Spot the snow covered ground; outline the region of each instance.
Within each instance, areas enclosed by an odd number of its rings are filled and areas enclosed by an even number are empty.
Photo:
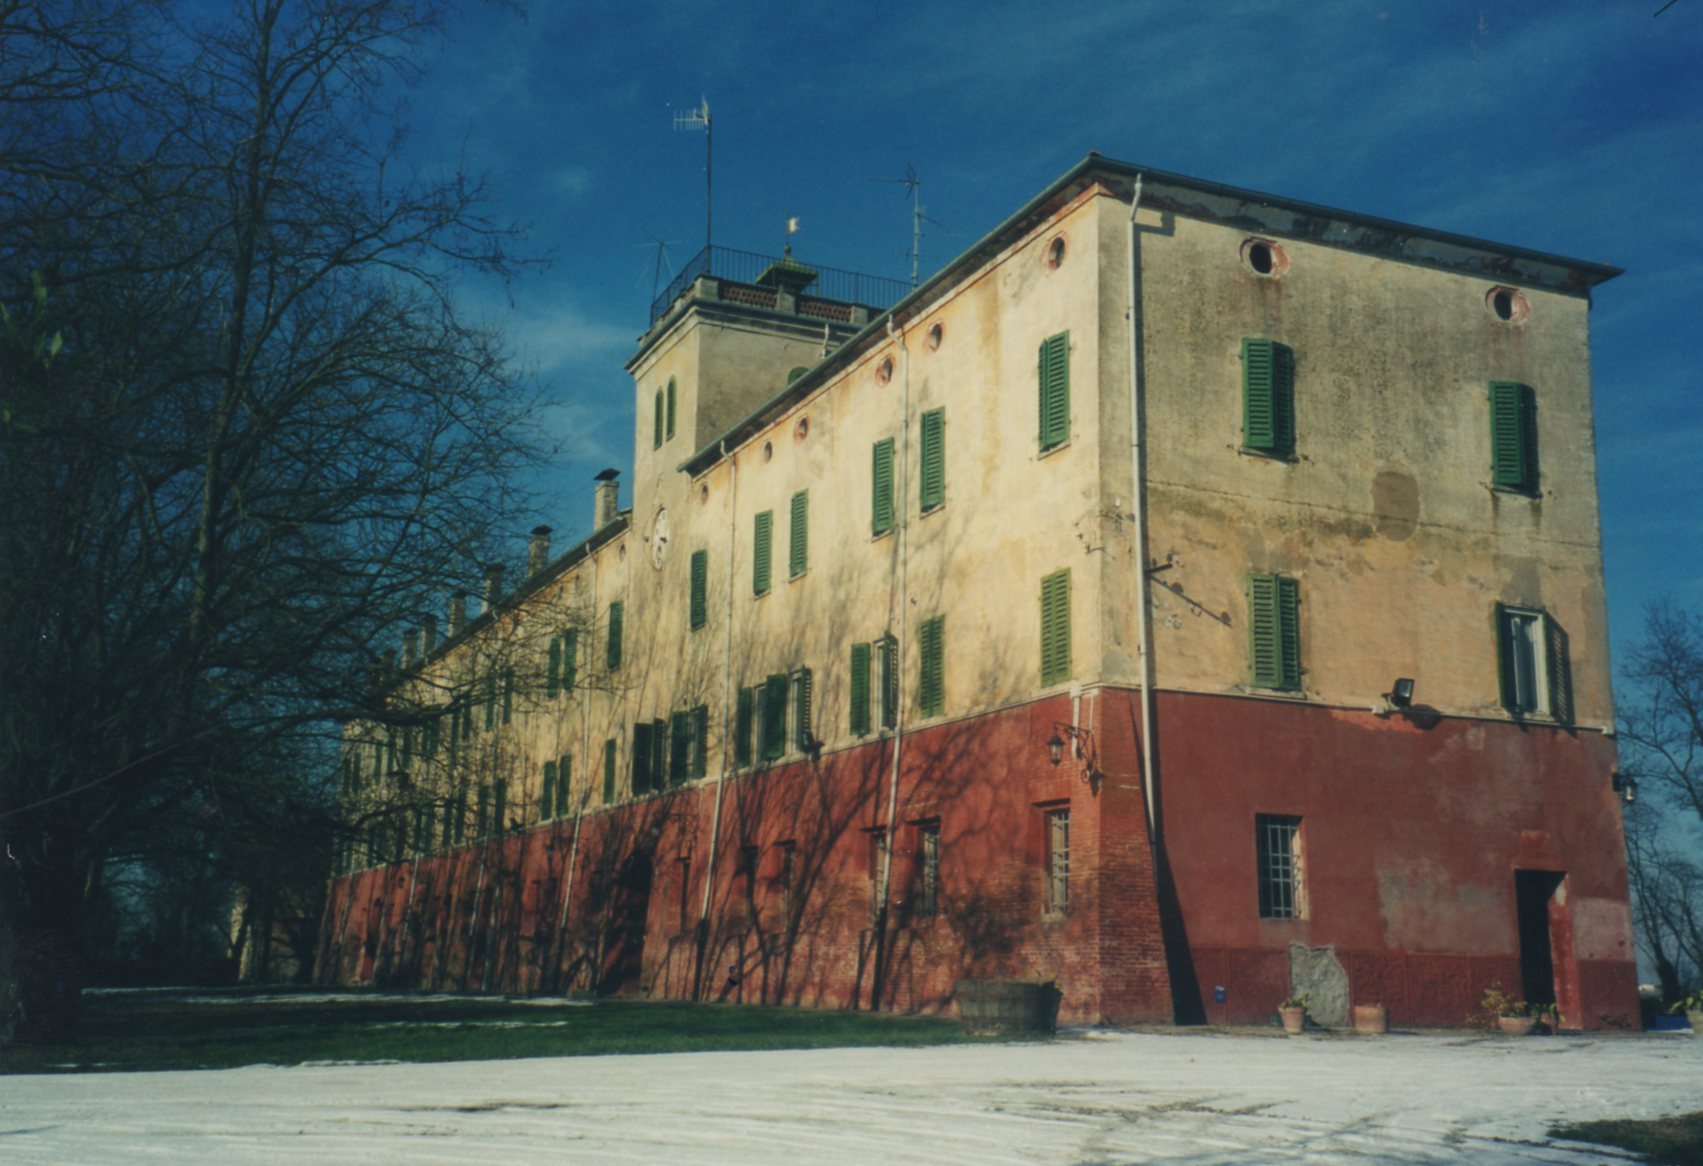
[[[1427,1034],[1355,1039],[1196,1033],[1095,1033],[1047,1044],[629,1056],[447,1064],[257,1068],[209,1072],[0,1077],[0,1162],[74,1164],[145,1163],[701,1163],[714,1164],[927,1162],[932,1164],[1131,1163],[1595,1163],[1631,1161],[1618,1151],[1556,1142],[1545,1130],[1555,1120],[1655,1116],[1703,1108],[1703,1039],[1674,1036],[1522,1038]]]

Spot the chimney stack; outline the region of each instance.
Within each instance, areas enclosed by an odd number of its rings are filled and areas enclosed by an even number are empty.
[[[436,648],[438,620],[435,615],[428,614],[423,617],[420,631],[421,641],[420,648],[422,660],[430,654]]]
[[[552,528],[546,525],[539,525],[532,530],[528,553],[528,576],[536,575],[546,567],[549,561],[550,539]]]
[[[504,567],[500,564],[490,564],[485,568],[483,594],[483,613],[488,614],[492,612],[501,596]]]
[[[619,512],[618,499],[618,470],[610,468],[600,472],[596,477],[593,533],[602,529],[615,520]]]
[[[409,629],[404,633],[402,662],[405,669],[411,669],[419,660],[419,646],[420,632],[416,629]]]
[[[446,637],[452,638],[460,634],[466,625],[466,617],[467,597],[464,592],[457,592],[451,595],[448,611]]]

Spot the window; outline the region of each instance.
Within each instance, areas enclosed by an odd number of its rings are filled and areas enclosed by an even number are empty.
[[[874,444],[873,450],[872,481],[872,535],[881,535],[891,530],[894,524],[894,439],[888,438]]]
[[[572,766],[571,754],[562,754],[557,767],[557,786],[554,800],[556,817],[563,817],[568,813]]]
[[[1295,579],[1269,574],[1253,574],[1249,578],[1250,683],[1255,687],[1293,691],[1301,688],[1300,648],[1298,606],[1298,583]]]
[[[507,781],[500,779],[493,783],[492,789],[493,803],[493,820],[492,827],[494,832],[501,833],[507,828]]]
[[[912,904],[912,916],[918,918],[932,918],[937,914],[940,885],[940,826],[937,820],[917,824],[916,874],[917,883]]]
[[[571,692],[577,684],[578,629],[569,629],[563,638],[560,680],[560,687],[563,692]]]
[[[676,711],[671,716],[669,725],[668,758],[668,780],[671,785],[683,785],[690,775],[692,744],[692,717],[689,711]]]
[[[1050,916],[1061,916],[1067,913],[1069,900],[1070,842],[1070,811],[1068,807],[1057,807],[1044,811],[1045,849],[1045,862],[1044,913]]]
[[[871,645],[867,643],[858,643],[851,647],[849,729],[853,736],[866,735],[870,729],[870,701]]]
[[[556,816],[555,800],[556,778],[556,762],[546,760],[543,764],[543,769],[540,799],[540,820],[548,820]]]
[[[621,601],[614,601],[608,607],[608,625],[606,651],[606,666],[611,671],[618,669],[622,664],[623,634],[623,605]]]
[[[691,739],[688,776],[697,779],[705,777],[707,772],[707,736],[709,716],[709,709],[707,705],[698,705],[691,710]]]
[[[922,622],[918,638],[920,663],[918,697],[919,714],[924,717],[940,715],[944,708],[944,614]]]
[[[789,677],[778,674],[767,677],[762,687],[761,722],[760,728],[761,756],[763,760],[774,760],[783,756],[787,747],[786,718],[789,689]]]
[[[886,884],[888,871],[887,861],[888,841],[884,826],[865,831],[868,838],[870,905],[871,918],[879,920],[884,912],[887,896]]]
[[[944,407],[924,412],[921,418],[919,481],[920,485],[920,509],[925,512],[944,504],[944,458]]]
[[[1302,893],[1300,817],[1272,815],[1256,815],[1256,843],[1260,918],[1302,918],[1305,914]]]
[[[744,687],[737,692],[734,731],[734,765],[739,768],[751,765],[754,759],[753,742],[753,733],[755,718],[755,703],[756,689]]]
[[[1572,700],[1568,636],[1559,624],[1544,611],[1496,604],[1494,611],[1497,640],[1501,705],[1516,717],[1532,714],[1546,715],[1563,724],[1572,722]]]
[[[634,798],[651,792],[653,779],[653,755],[655,748],[655,734],[653,722],[636,722],[633,729],[631,761],[631,788]]]
[[[1293,351],[1286,346],[1268,339],[1246,338],[1242,342],[1242,366],[1244,413],[1244,448],[1278,457],[1289,457],[1294,453],[1295,435],[1293,386],[1294,372]]]
[[[808,751],[814,741],[811,734],[813,683],[811,670],[806,668],[793,673],[791,679],[791,713],[793,730],[792,747],[801,752]]]
[[[897,639],[889,635],[878,641],[876,645],[881,667],[880,682],[880,697],[881,701],[880,724],[883,729],[894,729],[897,724],[899,704],[899,655]]]
[[[1531,494],[1537,493],[1539,477],[1535,395],[1530,387],[1514,382],[1495,381],[1489,384],[1492,462],[1492,484],[1498,488]]]
[[[1041,685],[1049,685],[1069,680],[1071,672],[1070,570],[1064,569],[1043,578],[1041,585]]]
[[[764,511],[755,516],[753,564],[753,593],[758,596],[767,593],[771,585],[772,537],[773,516],[772,511]]]
[[[707,621],[707,550],[694,551],[690,560],[690,627],[695,630],[703,627]]]
[[[663,391],[659,389],[656,394],[654,405],[653,448],[660,449],[663,441],[664,413],[664,396]]]
[[[604,765],[602,793],[604,804],[609,804],[615,801],[616,769],[616,753],[617,747],[614,739],[606,739],[604,750]]]
[[[545,685],[547,698],[554,699],[559,695],[560,689],[559,681],[562,663],[562,643],[560,637],[552,637],[548,644]]]
[[[799,491],[792,496],[790,507],[789,569],[791,577],[797,578],[808,569],[808,491]]]
[[[1069,439],[1069,332],[1064,332],[1048,338],[1040,345],[1038,367],[1039,391],[1039,447],[1043,451],[1057,447]]]
[[[676,380],[671,378],[666,388],[665,423],[665,434],[667,439],[673,439],[676,431]]]

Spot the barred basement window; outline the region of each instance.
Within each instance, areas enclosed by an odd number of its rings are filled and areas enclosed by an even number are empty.
[[[940,885],[940,826],[937,820],[917,824],[917,885],[912,907],[912,916],[918,918],[932,918],[937,914]]]
[[[1305,914],[1302,880],[1300,816],[1256,815],[1256,838],[1259,904],[1259,913],[1261,918],[1304,918]]]
[[[1044,913],[1055,918],[1067,914],[1069,900],[1070,842],[1070,811],[1068,807],[1059,807],[1044,811],[1045,851]]]

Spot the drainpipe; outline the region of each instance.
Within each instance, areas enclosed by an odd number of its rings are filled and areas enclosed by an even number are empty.
[[[723,733],[724,756],[717,779],[707,861],[704,869],[700,913],[695,930],[695,963],[692,997],[695,1001],[702,993],[704,964],[707,948],[708,917],[716,867],[725,784],[734,764],[732,733]],[[720,457],[729,467],[729,538],[726,556],[727,604],[722,707],[724,717],[733,709],[732,690],[732,666],[735,595],[734,563],[738,521],[736,460],[729,458],[726,440],[720,442]]]
[[[895,332],[893,319],[890,313],[886,323],[888,337],[897,343],[901,357],[901,433],[900,470],[897,483],[897,598],[895,667],[898,681],[898,694],[893,733],[881,881],[882,898],[878,908],[876,924],[876,959],[872,979],[871,1011],[879,1011],[885,983],[883,971],[886,951],[888,910],[891,894],[891,874],[896,828],[897,797],[901,770],[903,731],[905,712],[903,663],[907,613],[908,485],[910,417],[909,406],[909,356],[902,332]]]
[[[1138,648],[1141,661],[1141,719],[1143,782],[1149,838],[1156,864],[1160,844],[1158,811],[1155,787],[1153,728],[1155,671],[1151,654],[1151,585],[1149,576],[1146,521],[1143,369],[1139,358],[1141,329],[1136,218],[1141,204],[1142,185],[1139,173],[1135,180],[1128,230],[1129,298],[1129,354],[1133,532],[1137,571]]]

